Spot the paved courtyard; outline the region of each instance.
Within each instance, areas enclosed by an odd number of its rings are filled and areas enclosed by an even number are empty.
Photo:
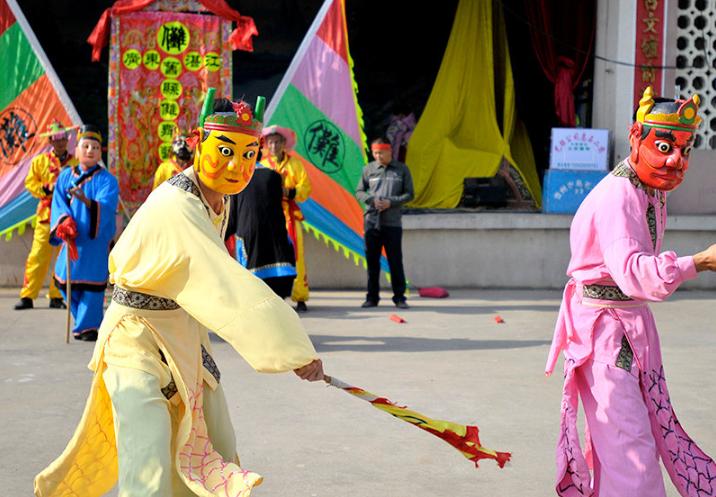
[[[554,496],[554,449],[558,434],[561,373],[545,382],[543,371],[561,295],[560,291],[520,291],[456,290],[445,300],[410,298],[413,309],[397,312],[386,297],[379,308],[361,310],[362,291],[314,291],[302,320],[324,362],[325,372],[353,385],[385,397],[429,417],[478,426],[484,447],[513,453],[513,460],[503,470],[487,459],[478,468],[446,443],[357,399],[324,384],[301,382],[293,373],[273,375],[255,373],[231,347],[214,335],[212,344],[235,425],[242,466],[264,475],[264,482],[252,493],[257,497],[331,497],[389,495],[393,497],[433,496],[468,497]],[[19,290],[0,288],[0,486],[3,497],[32,496],[32,477],[59,455],[70,438],[82,412],[92,374],[86,367],[92,352],[92,344],[74,341],[65,345],[65,311],[47,309],[48,299],[37,299],[34,311],[13,311]],[[666,371],[673,404],[683,426],[708,454],[716,455],[716,433],[713,414],[716,410],[716,294],[682,290],[666,302],[652,305],[660,331]],[[389,320],[391,313],[404,318],[405,324]],[[667,482],[669,497],[679,495]]]

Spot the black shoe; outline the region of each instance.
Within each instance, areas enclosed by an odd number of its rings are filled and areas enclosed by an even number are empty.
[[[408,303],[404,300],[400,300],[394,303],[397,308],[404,309],[410,309],[410,307]]]
[[[14,307],[15,310],[20,310],[31,309],[34,307],[33,303],[33,299],[23,297],[20,300]]]
[[[371,300],[367,300],[360,306],[363,308],[371,308],[379,306],[377,305],[379,304],[375,301]]]
[[[296,305],[296,312],[299,312],[304,313],[308,311],[306,303],[302,301],[298,301]]]
[[[51,298],[50,301],[49,308],[54,309],[66,309],[67,307],[63,299],[61,298]]]
[[[94,342],[97,340],[98,334],[97,330],[93,329],[83,331],[79,334],[73,335],[74,339],[82,341]]]

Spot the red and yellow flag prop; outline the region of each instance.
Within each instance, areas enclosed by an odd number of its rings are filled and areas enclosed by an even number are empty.
[[[386,412],[436,436],[451,445],[459,451],[467,458],[474,462],[477,468],[480,459],[492,459],[496,461],[501,469],[511,458],[511,453],[493,451],[482,446],[478,437],[479,429],[475,426],[467,426],[445,421],[432,419],[410,410],[403,406],[399,406],[387,399],[347,384],[335,378],[325,376],[323,380],[330,385],[361,399],[369,402],[375,407]]]

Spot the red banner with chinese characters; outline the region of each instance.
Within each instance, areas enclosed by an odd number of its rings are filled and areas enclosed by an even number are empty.
[[[217,96],[232,98],[231,76],[232,72],[230,44],[231,22],[214,15],[150,11],[139,11],[113,16],[110,49],[108,165],[119,181],[121,199],[130,216],[137,210],[152,190],[154,173],[158,165],[169,157],[173,135],[178,132],[188,132],[196,126],[208,86],[217,88]]]
[[[665,0],[637,0],[635,63],[634,106],[636,109],[644,91],[648,86],[652,86],[656,95],[660,96],[662,92],[663,71],[661,68],[663,59],[665,26],[664,25],[664,8]]]

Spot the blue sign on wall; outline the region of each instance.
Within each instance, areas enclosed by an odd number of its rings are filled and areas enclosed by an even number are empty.
[[[550,213],[575,213],[583,200],[599,181],[609,173],[598,171],[566,170],[558,170],[550,169],[545,172],[543,194],[543,212]]]

